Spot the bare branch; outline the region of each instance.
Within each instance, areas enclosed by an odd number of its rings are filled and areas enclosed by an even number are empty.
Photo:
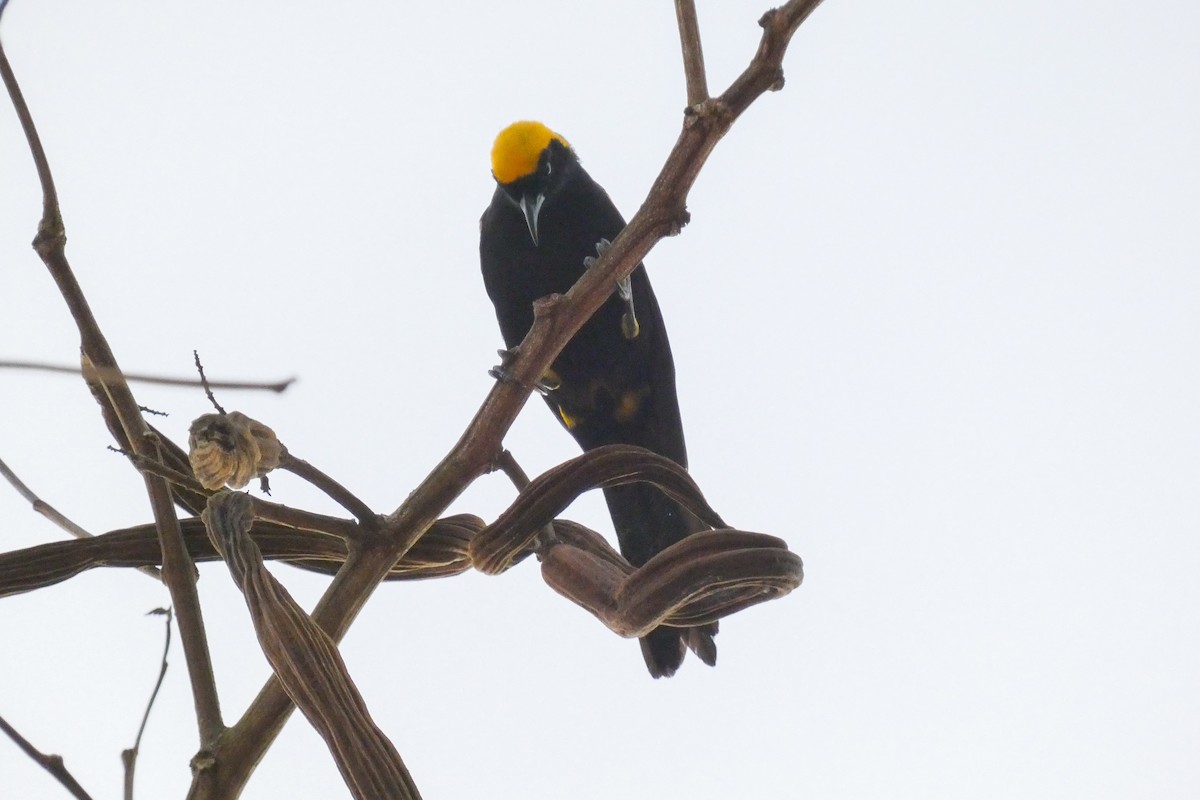
[[[40,752],[14,729],[4,718],[0,716],[0,730],[10,737],[24,753],[45,769],[69,791],[77,800],[92,800],[91,796],[82,788],[67,769],[62,757],[57,755],[48,755]]]
[[[43,190],[43,213],[33,245],[51,274],[79,330],[84,371],[94,370],[88,380],[93,389],[107,398],[114,416],[119,432],[118,443],[129,448],[129,452],[153,459],[159,457],[151,440],[152,434],[65,256],[66,235],[49,164],[33,121],[0,41],[0,73],[26,136]],[[183,544],[168,483],[159,477],[144,475],[163,550],[163,576],[177,614],[192,686],[202,745],[214,739],[223,730],[202,615],[195,587],[195,568]]]
[[[530,480],[513,455],[508,449],[503,449],[497,459],[495,466],[501,470],[510,480],[519,492],[525,489],[528,485]]]
[[[149,716],[162,685],[168,668],[168,658],[171,639],[171,631],[172,613],[169,608],[159,608],[149,612],[149,615],[165,615],[165,638],[164,647],[159,674],[145,709],[133,747],[122,752],[121,757],[125,769],[124,790],[125,800],[133,800],[134,773],[142,739],[146,728]]]
[[[56,190],[46,155],[30,112],[5,53],[2,40],[0,43],[0,77],[5,85],[24,132],[34,160],[43,195],[43,224],[49,227],[61,227],[61,223]],[[4,7],[0,5],[0,14]]]
[[[503,449],[497,459],[496,466],[507,475],[519,493],[529,485],[530,480],[509,449]],[[537,549],[540,551],[556,541],[556,535],[553,521],[547,521],[542,527],[537,538]]]
[[[319,489],[353,515],[367,532],[373,532],[379,525],[382,518],[368,507],[364,502],[334,479],[310,463],[294,456],[285,450],[279,467],[297,475]]]
[[[0,458],[0,472],[24,499],[31,504],[33,510],[41,514],[75,538],[87,538],[93,535],[66,517],[49,504],[42,500],[34,493],[19,478],[7,465],[4,461]]]
[[[77,539],[94,538],[92,534],[72,521],[48,503],[42,500],[25,485],[7,465],[4,461],[0,458],[0,472],[18,492],[21,496],[31,503],[33,510],[41,514]],[[138,567],[139,571],[161,581],[160,571],[152,565],[143,565]]]
[[[185,547],[179,521],[176,515],[170,485],[163,479],[146,474],[145,480],[159,536],[162,553],[162,571],[176,609],[181,605],[189,609],[188,613],[179,615],[178,620],[193,696],[202,747],[217,739],[224,727],[196,584],[197,573],[195,565]]]
[[[694,0],[675,0],[675,6],[680,35],[687,92],[687,103],[689,107],[695,106],[709,99],[708,87],[700,34]]]
[[[257,390],[281,393],[287,390],[297,379],[289,378],[281,381],[271,382],[251,382],[217,381],[208,382],[208,386],[226,390]],[[124,373],[124,378],[129,381],[149,384],[195,388],[205,385],[199,380],[187,378],[175,378],[139,373]],[[10,369],[29,370],[78,375],[82,374],[82,370],[76,367],[12,360],[0,360],[0,369]],[[97,368],[96,373],[102,380],[114,380],[117,374]]]

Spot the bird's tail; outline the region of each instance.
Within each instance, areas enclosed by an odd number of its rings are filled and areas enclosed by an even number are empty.
[[[718,623],[714,622],[707,625],[688,628],[677,628],[660,626],[639,640],[646,665],[652,677],[656,678],[673,676],[682,663],[687,649],[691,649],[706,665],[715,666],[717,653],[714,637],[718,631]]]
[[[707,527],[692,514],[651,484],[637,483],[608,488],[604,491],[623,555],[635,566],[639,567],[659,552],[689,535]],[[678,670],[689,648],[707,665],[715,665],[717,652],[714,638],[719,627],[715,623],[688,628],[658,627],[642,638],[640,644],[647,667],[653,678],[670,677]]]

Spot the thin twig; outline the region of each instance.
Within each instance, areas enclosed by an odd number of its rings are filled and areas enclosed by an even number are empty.
[[[513,455],[508,449],[503,449],[497,459],[496,464],[510,480],[519,493],[530,484],[530,479]],[[549,546],[557,541],[553,520],[542,526],[536,542],[536,550],[539,554],[544,552]]]
[[[290,452],[283,454],[278,468],[291,472],[319,489],[353,515],[366,530],[370,531],[378,528],[381,517],[367,506],[365,502],[321,470],[305,460],[295,457]]]
[[[41,514],[75,538],[88,538],[93,535],[59,512],[52,506],[39,498],[8,466],[4,461],[0,458],[0,472],[24,499],[31,504],[33,510]]]
[[[25,500],[29,502],[35,512],[39,513],[77,539],[94,538],[92,534],[68,518],[51,505],[38,497],[8,466],[4,461],[0,458],[0,472]],[[161,575],[158,569],[152,566],[141,566],[137,570],[161,581]]]
[[[30,112],[5,53],[2,40],[0,40],[0,75],[5,85],[26,137],[34,160],[43,194],[43,223],[57,221],[61,227],[61,221],[56,190],[45,153]],[[4,6],[0,6],[1,14]]]
[[[694,107],[709,99],[705,67],[697,15],[694,0],[674,0],[682,48],[688,107]]]
[[[225,390],[249,390],[281,393],[287,390],[297,379],[289,378],[281,381],[264,382],[210,381],[208,386]],[[122,373],[125,379],[132,382],[193,388],[203,386],[200,380],[188,378],[176,378],[140,373]],[[78,375],[82,373],[81,368],[76,367],[15,360],[0,360],[0,369],[18,369]],[[105,382],[115,379],[115,372],[96,367],[93,374]]]
[[[212,391],[212,385],[208,380],[197,350],[193,350],[195,366],[199,374],[200,383],[207,397],[218,413],[224,415],[228,412],[218,403]]]
[[[128,458],[133,462],[136,468],[144,474],[153,475],[164,479],[176,486],[205,494],[209,494],[199,482],[192,476],[174,469],[155,459],[134,453],[128,453],[115,448],[110,449]]]
[[[503,449],[500,453],[496,460],[496,465],[511,481],[518,492],[524,489],[530,482],[529,477],[521,467],[512,454],[508,449]]]
[[[354,521],[282,505],[258,498],[254,498],[256,517],[262,519],[298,529],[333,534],[349,541],[361,538],[361,531]],[[174,486],[194,491],[207,497],[213,493],[204,489],[194,477],[167,466],[157,460],[138,455],[123,454],[130,458],[138,469],[145,474],[157,476],[164,479]]]
[[[133,800],[134,773],[142,739],[146,728],[149,716],[162,685],[168,668],[168,657],[171,639],[171,632],[172,612],[170,608],[160,608],[150,611],[147,615],[162,615],[166,616],[165,627],[165,639],[160,671],[148,702],[145,709],[133,747],[122,752],[121,757],[125,769],[124,788],[124,794],[125,800]]]
[[[83,789],[67,769],[61,756],[44,754],[38,750],[15,730],[4,718],[0,716],[0,730],[10,737],[23,752],[47,771],[67,789],[77,800],[92,800],[91,796]]]

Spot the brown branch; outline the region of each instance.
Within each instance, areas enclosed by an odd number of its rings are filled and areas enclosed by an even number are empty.
[[[99,384],[99,390],[109,401],[121,433],[117,443],[129,446],[129,452],[153,459],[157,454],[147,435],[150,430],[88,303],[65,255],[66,236],[50,166],[32,118],[0,41],[0,72],[27,139],[43,191],[43,213],[33,245],[51,274],[78,328],[85,371],[93,367],[96,371],[88,381]],[[222,728],[217,697],[201,612],[195,588],[195,568],[187,555],[174,512],[169,485],[162,478],[146,475],[145,480],[158,527],[163,554],[163,573],[178,620],[193,691],[202,745],[215,738]]]
[[[519,492],[526,488],[530,482],[530,480],[527,475],[509,450],[503,449],[496,460],[495,466],[507,476]]]
[[[17,491],[20,495],[30,503],[34,511],[41,514],[77,539],[93,538],[93,534],[79,526],[48,503],[42,500],[0,459],[0,472]],[[161,576],[157,568],[151,565],[138,566],[139,571],[161,582]]]
[[[353,521],[274,503],[260,498],[254,498],[256,517],[297,529],[333,534],[348,540],[361,538],[362,534],[357,524]],[[206,499],[214,493],[207,490],[192,476],[166,466],[157,460],[134,455],[130,458],[140,471],[163,478],[173,485],[199,494]]]
[[[709,99],[707,80],[699,28],[694,0],[675,0],[675,6],[680,35],[687,92],[687,105],[693,107]]]
[[[67,769],[61,756],[44,754],[38,750],[15,730],[4,718],[0,716],[0,729],[13,740],[21,750],[33,760],[45,769],[69,791],[77,800],[92,800],[91,796],[83,789]]]
[[[758,50],[747,68],[722,96],[685,116],[682,133],[641,208],[601,258],[565,296],[536,304],[534,325],[508,369],[511,380],[496,383],[457,443],[400,507],[384,521],[385,542],[353,554],[311,614],[314,621],[337,642],[390,568],[472,481],[490,468],[504,435],[528,399],[530,391],[562,348],[612,293],[615,280],[631,273],[660,238],[677,233],[686,219],[684,201],[708,155],[735,120],[761,93],[781,87],[783,55],[794,32],[822,0],[795,0],[766,13],[760,21],[764,31]],[[209,769],[197,773],[195,800],[235,797],[295,707],[273,678],[213,751]]]
[[[382,517],[370,509],[364,502],[334,479],[312,464],[285,451],[281,459],[279,468],[291,472],[316,487],[352,514],[367,532],[373,532],[379,525]]]
[[[191,475],[166,465],[162,460],[151,458],[139,454],[121,453],[131,460],[136,468],[145,475],[159,477],[176,487],[207,495],[211,494]]]
[[[257,390],[281,393],[287,390],[297,379],[289,378],[281,381],[264,382],[210,381],[208,385],[216,388],[230,390]],[[142,373],[122,373],[126,381],[151,384],[194,388],[203,386],[200,380],[185,378],[173,378]],[[0,369],[16,369],[80,375],[82,370],[76,367],[49,364],[34,362],[7,360],[0,360]],[[117,373],[97,368],[96,373],[102,380],[115,380]]]
[[[3,44],[0,40],[0,77],[5,85],[24,132],[34,160],[43,195],[43,210],[42,223],[48,227],[61,227],[61,221],[56,190],[46,155],[28,107],[4,50]]]
[[[140,745],[147,725],[149,716],[162,685],[168,668],[168,660],[171,638],[171,629],[172,613],[169,608],[159,608],[149,612],[149,615],[162,615],[166,616],[164,649],[162,655],[159,674],[143,714],[134,745],[130,748],[122,752],[121,757],[125,771],[124,778],[124,800],[133,800],[133,791],[136,762],[140,749]]]
[[[172,497],[170,484],[158,477],[145,474],[145,481],[162,549],[162,572],[174,606],[189,608],[188,614],[178,614],[180,637],[183,644],[199,729],[201,746],[216,739],[224,730],[215,680],[196,584],[197,574],[195,565],[187,551]]]
[[[510,480],[519,493],[529,485],[530,480],[509,449],[503,449],[496,461],[496,465]],[[553,521],[547,521],[542,527],[536,538],[537,550],[542,551],[557,540]]]

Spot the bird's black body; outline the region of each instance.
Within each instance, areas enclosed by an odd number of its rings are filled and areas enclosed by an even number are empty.
[[[566,292],[586,270],[584,259],[595,255],[598,241],[614,239],[626,224],[605,191],[585,172],[573,151],[555,137],[540,154],[535,172],[499,186],[481,220],[481,264],[486,290],[494,305],[505,344],[511,349],[521,342],[533,324],[533,301],[550,294]],[[687,466],[687,457],[677,398],[673,360],[663,320],[644,266],[639,265],[630,278],[639,332],[629,339],[621,326],[626,304],[614,293],[559,354],[546,378],[552,388],[544,399],[584,450],[615,443],[639,445]],[[623,555],[637,567],[661,550],[704,527],[696,518],[652,485],[637,483],[604,490]],[[642,639],[643,652],[653,676],[672,675],[683,659],[685,641],[708,663],[715,661],[714,625],[699,629],[658,628]],[[520,198],[543,197],[530,217]]]

